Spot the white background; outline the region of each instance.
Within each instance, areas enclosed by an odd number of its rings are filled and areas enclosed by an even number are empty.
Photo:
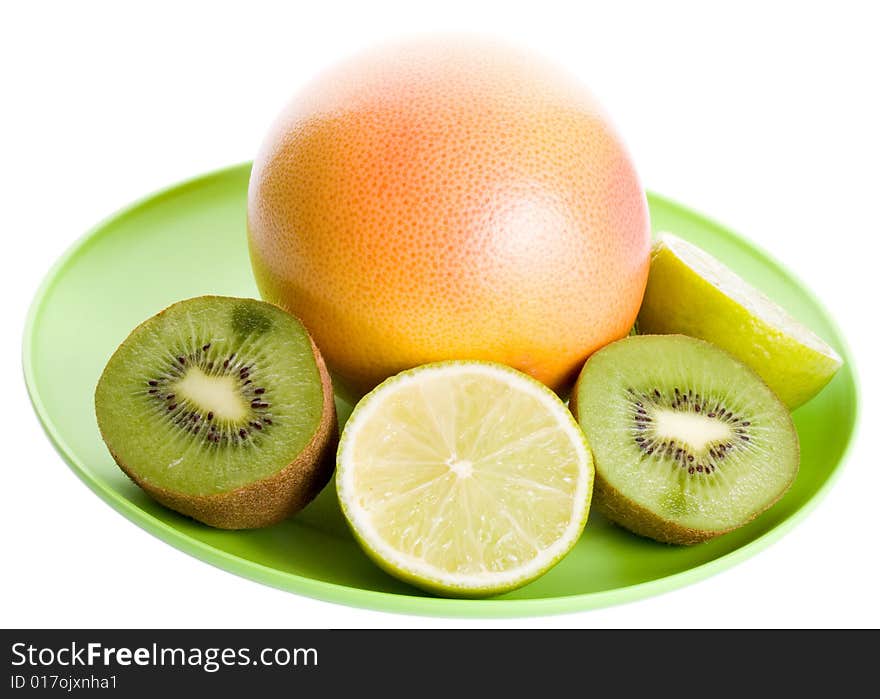
[[[255,627],[444,626],[880,626],[877,519],[880,484],[873,391],[877,389],[877,276],[880,55],[873,3],[727,3],[652,3],[454,2],[321,2],[303,3],[5,3],[0,18],[0,200],[4,313],[2,429],[0,624],[5,627],[251,626]],[[555,617],[506,621],[428,619],[350,609],[270,589],[203,564],[150,536],[108,507],[79,482],[46,440],[29,405],[20,371],[21,330],[30,298],[53,260],[97,220],[146,193],[194,174],[252,158],[267,125],[297,87],[325,65],[388,36],[449,30],[487,33],[533,47],[584,77],[623,132],[646,186],[695,207],[760,243],[810,285],[846,333],[856,358],[864,402],[860,438],[836,487],[804,523],[763,553],[710,580],[652,599],[613,608]]]

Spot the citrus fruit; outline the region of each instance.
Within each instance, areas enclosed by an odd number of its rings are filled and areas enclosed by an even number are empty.
[[[591,94],[574,79],[515,49],[475,40],[432,40],[398,44],[358,56],[319,77],[293,100],[271,128],[255,160],[249,185],[248,226],[251,261],[262,296],[302,318],[333,371],[350,386],[364,390],[404,369],[442,359],[477,359],[501,362],[525,372],[557,390],[572,380],[589,353],[629,332],[638,311],[648,272],[650,237],[646,199],[629,156],[614,128]]]
[[[653,253],[647,289],[638,321],[640,333],[680,333],[712,342],[750,366],[770,387],[791,410],[800,406],[811,398],[827,384],[842,364],[840,356],[826,343],[782,308],[702,249],[669,233],[660,234]]]
[[[390,574],[430,591],[456,596],[485,596],[509,590],[535,579],[561,559],[578,540],[588,515],[593,479],[592,458],[584,436],[566,407],[553,392],[533,379],[503,365],[480,362],[442,362],[406,371],[385,381],[360,401],[344,429],[337,458],[337,492],[345,516],[366,553]]]

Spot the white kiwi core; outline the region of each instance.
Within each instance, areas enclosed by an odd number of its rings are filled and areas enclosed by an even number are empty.
[[[232,375],[212,376],[205,373],[197,366],[191,366],[175,385],[174,390],[178,392],[200,407],[204,412],[211,411],[219,418],[233,421],[242,420],[247,414],[247,406],[242,397],[235,380]]]
[[[687,443],[693,450],[702,452],[713,443],[725,442],[733,438],[733,432],[728,424],[723,422],[700,414],[663,409],[659,409],[654,412],[654,433],[662,440],[674,440]]]

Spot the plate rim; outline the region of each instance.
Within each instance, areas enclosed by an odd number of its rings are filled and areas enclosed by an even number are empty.
[[[711,218],[657,193],[646,192],[647,198],[707,224],[730,241],[758,254],[781,276],[791,282],[819,309],[838,340],[840,353],[852,376],[853,395],[852,399],[853,417],[850,431],[842,452],[826,480],[810,498],[774,527],[748,543],[719,557],[683,571],[637,584],[594,592],[534,599],[455,599],[368,590],[278,570],[217,548],[191,537],[139,507],[127,498],[98,480],[65,442],[36,389],[34,337],[40,312],[61,270],[111,223],[144,205],[185,188],[196,187],[208,180],[236,174],[252,167],[250,160],[206,172],[161,188],[135,200],[103,218],[74,241],[46,272],[31,301],[24,327],[22,349],[22,366],[28,396],[42,429],[61,458],[80,480],[105,503],[147,532],[182,552],[224,570],[259,583],[319,600],[385,612],[453,618],[502,618],[549,615],[578,612],[625,603],[664,593],[705,579],[739,563],[779,540],[811,513],[835,484],[847,462],[861,425],[861,395],[857,371],[848,342],[833,317],[809,287],[760,246]]]

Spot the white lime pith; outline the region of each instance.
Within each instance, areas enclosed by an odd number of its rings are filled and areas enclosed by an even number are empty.
[[[696,246],[669,233],[661,233],[654,248],[648,282],[638,320],[639,332],[646,334],[683,334],[711,342],[732,354],[754,370],[791,410],[798,407],[811,398],[828,383],[842,364],[840,356],[824,341],[785,310],[713,257]]]
[[[358,404],[343,432],[337,459],[337,489],[342,509],[355,535],[368,554],[386,571],[424,589],[455,596],[486,596],[519,587],[547,571],[575,545],[586,523],[593,483],[592,457],[581,429],[560,399],[542,384],[508,367],[484,362],[442,362],[407,371],[380,384]]]

